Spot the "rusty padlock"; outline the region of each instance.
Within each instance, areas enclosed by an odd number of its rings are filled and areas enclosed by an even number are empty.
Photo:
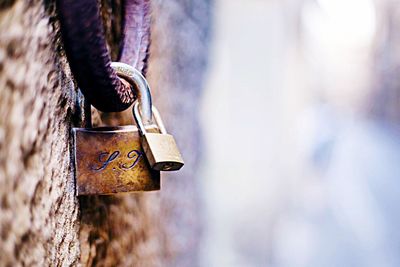
[[[160,189],[160,171],[152,170],[142,148],[140,134],[138,127],[131,125],[132,126],[85,128],[73,128],[75,147],[75,169],[76,175],[77,195],[110,194],[125,192],[151,191]],[[150,123],[152,119],[152,109],[150,92],[146,81],[139,71],[126,64],[118,63],[112,63],[112,66],[116,71],[118,75],[132,84],[137,85],[132,87],[137,89],[138,99],[137,104],[141,106],[142,116],[147,123],[145,127],[149,131],[157,131],[156,127]]]
[[[152,169],[160,171],[172,171],[179,170],[184,164],[183,160],[173,136],[168,134],[162,121],[159,113],[157,109],[152,105],[152,111],[157,127],[159,131],[156,132],[147,130],[143,122],[141,114],[139,110],[139,103],[135,103],[133,110],[134,117],[141,133],[142,147],[145,153],[149,163]]]

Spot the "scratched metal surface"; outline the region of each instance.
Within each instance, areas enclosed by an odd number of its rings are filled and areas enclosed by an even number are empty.
[[[75,148],[75,159],[77,186],[77,195],[105,194],[111,194],[123,192],[142,191],[152,191],[160,189],[160,173],[156,171],[152,171],[149,166],[140,144],[140,138],[138,130],[135,126],[125,126],[121,127],[105,127],[89,129],[79,128],[74,128]]]

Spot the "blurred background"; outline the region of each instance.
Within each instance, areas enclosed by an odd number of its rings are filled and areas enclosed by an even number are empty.
[[[400,2],[388,0],[269,0],[215,0],[211,51],[205,89],[201,106],[201,127],[203,134],[204,146],[200,177],[206,223],[201,246],[201,266],[400,266],[400,218],[398,204],[400,197],[400,133],[398,128],[400,119]]]

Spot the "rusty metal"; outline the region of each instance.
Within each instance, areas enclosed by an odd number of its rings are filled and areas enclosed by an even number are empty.
[[[108,194],[136,191],[151,191],[160,189],[160,173],[151,169],[142,149],[140,139],[138,128],[134,126],[123,126],[119,127],[105,127],[88,129],[86,128],[73,128],[75,147],[75,161],[76,175],[77,195]],[[154,129],[149,129],[149,131],[154,131]]]

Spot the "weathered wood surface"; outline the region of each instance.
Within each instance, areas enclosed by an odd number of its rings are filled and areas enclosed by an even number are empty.
[[[18,1],[0,2],[0,266],[196,266],[201,222],[196,164],[199,154],[199,137],[196,111],[206,60],[210,3],[206,1],[153,1],[153,35],[149,71],[149,80],[154,89],[155,102],[162,114],[168,129],[175,134],[187,164],[181,172],[165,176],[161,193],[82,197],[78,199],[74,194],[74,181],[72,161],[72,127],[81,125],[82,106],[63,51],[55,9],[53,1]],[[118,27],[120,22],[118,4],[111,1],[102,1],[107,34],[114,55],[119,34]],[[106,124],[123,124],[132,121],[128,111],[122,114],[101,114],[93,119],[99,125],[101,117]]]

